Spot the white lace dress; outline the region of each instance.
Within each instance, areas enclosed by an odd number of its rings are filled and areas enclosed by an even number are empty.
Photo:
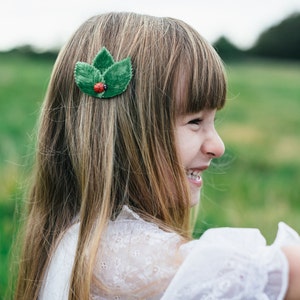
[[[92,299],[96,300],[109,299],[159,299],[168,300],[185,299],[189,300],[194,299],[247,299],[252,300],[283,299],[287,288],[288,274],[288,268],[287,261],[280,247],[284,245],[300,243],[299,235],[284,223],[280,223],[278,233],[275,241],[271,246],[267,246],[264,238],[257,229],[223,228],[207,230],[200,239],[183,244],[181,239],[177,234],[164,232],[154,224],[145,221],[125,206],[116,220],[110,222],[99,248],[95,273],[102,283],[111,293],[100,291],[92,288]],[[43,283],[39,299],[44,300],[59,300],[68,298],[69,283],[75,252],[79,229],[79,223],[72,225],[64,235],[53,256]]]

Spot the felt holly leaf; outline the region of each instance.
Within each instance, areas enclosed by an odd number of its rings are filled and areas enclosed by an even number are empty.
[[[112,56],[104,46],[98,53],[94,59],[92,65],[82,62],[77,62],[75,66],[74,77],[75,75],[75,82],[82,92],[94,97],[101,98],[110,98],[119,95],[125,91],[132,77],[132,70],[131,61],[129,57],[118,62],[115,62]]]
[[[103,75],[105,84],[107,85],[107,89],[104,94],[105,98],[108,98],[113,97],[122,93],[126,90],[129,83],[132,77],[132,71],[130,58],[127,58],[115,63],[110,67],[108,69]]]
[[[96,56],[93,61],[93,66],[99,70],[102,73],[112,65],[114,64],[114,60],[112,56],[108,50],[104,47],[103,47]]]
[[[80,89],[83,92],[91,96],[101,98],[101,97],[104,92],[100,93],[96,93],[94,89],[95,84],[99,82],[103,82],[103,76],[100,71],[93,66],[83,62],[77,62],[75,66],[75,81],[77,85]]]

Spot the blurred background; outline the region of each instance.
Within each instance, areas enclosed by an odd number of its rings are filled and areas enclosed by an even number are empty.
[[[217,114],[216,126],[226,145],[225,155],[206,173],[200,211],[195,231],[197,237],[208,228],[221,226],[255,227],[260,229],[270,244],[275,238],[278,221],[284,221],[300,232],[300,52],[300,0],[225,0],[185,0],[143,1],[139,0],[115,1],[87,0],[83,1],[59,0],[46,1],[30,0],[7,0],[1,3],[0,20],[1,35],[0,46],[0,195],[0,299],[5,299],[11,263],[17,264],[17,257],[10,251],[22,218],[24,207],[24,193],[28,184],[35,148],[36,123],[53,64],[60,48],[83,21],[93,15],[109,11],[131,11],[154,15],[180,18],[193,26],[208,40],[212,43],[224,61],[227,73],[229,86],[227,106]]]

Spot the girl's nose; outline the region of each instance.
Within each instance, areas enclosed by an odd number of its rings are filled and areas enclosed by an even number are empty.
[[[217,158],[221,157],[224,153],[225,152],[225,148],[224,144],[222,140],[218,134],[216,130],[214,130],[206,139],[202,145],[202,151],[203,153],[211,158]]]

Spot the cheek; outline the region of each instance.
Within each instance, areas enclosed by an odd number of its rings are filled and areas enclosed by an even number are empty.
[[[182,163],[184,164],[189,161],[189,160],[193,155],[197,146],[192,134],[188,131],[183,129],[178,131],[181,134],[177,134],[177,140],[176,144],[179,157]]]
[[[177,129],[175,133],[176,141],[176,149],[178,153],[179,157],[179,158],[182,162],[184,155],[186,146],[186,142],[184,136],[184,131],[181,127],[180,129]]]
[[[186,164],[189,160],[189,159],[192,155],[191,150],[192,148],[187,144],[183,145],[182,144],[179,148],[179,157],[182,163],[182,164]]]

